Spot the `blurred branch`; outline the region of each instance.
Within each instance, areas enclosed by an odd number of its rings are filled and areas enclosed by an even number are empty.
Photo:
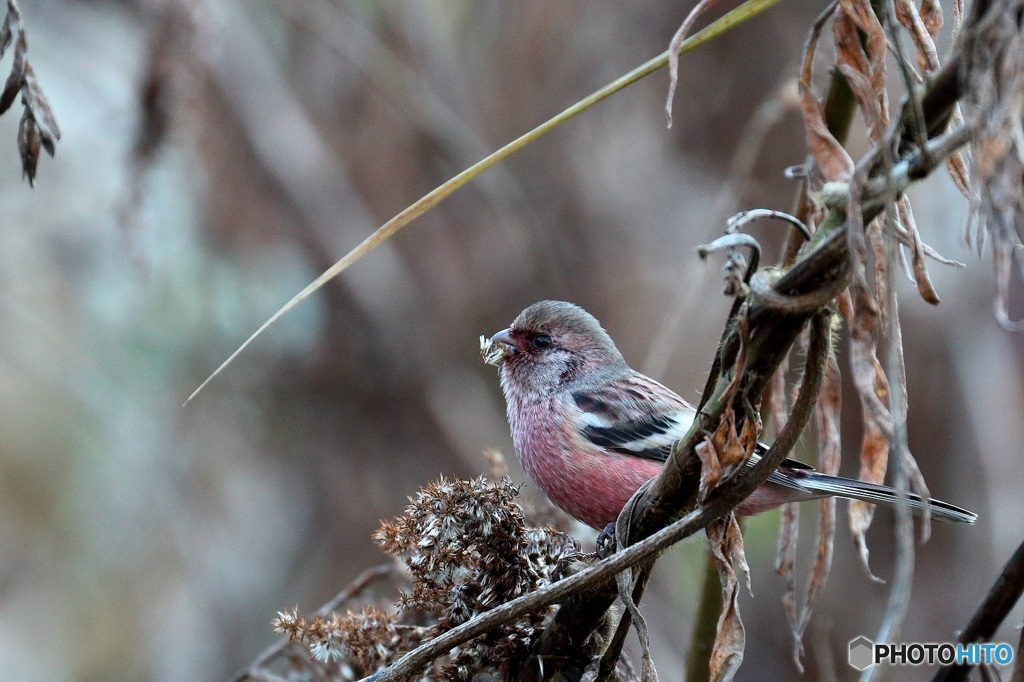
[[[965,628],[956,640],[960,643],[971,643],[989,641],[999,626],[1013,608],[1024,592],[1024,541],[1010,559]],[[968,665],[942,667],[932,678],[932,682],[955,682],[966,680],[972,668]],[[1018,657],[1017,665],[1018,669],[1021,664]]]
[[[285,314],[404,227],[488,169],[597,103],[665,66],[670,55],[666,51],[571,106],[559,114],[504,146],[436,188],[389,220],[297,294],[266,321],[227,358],[185,401],[186,405],[211,381],[216,377],[261,334]],[[777,4],[781,0],[747,0],[744,4],[731,11],[682,43],[678,54],[685,54],[710,41]]]

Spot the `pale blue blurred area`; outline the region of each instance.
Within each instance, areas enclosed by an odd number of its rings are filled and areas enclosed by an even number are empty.
[[[477,338],[506,326],[520,309],[541,298],[573,299],[598,315],[629,360],[691,400],[698,397],[728,310],[718,261],[699,262],[695,248],[721,234],[726,216],[744,207],[789,210],[793,189],[780,170],[801,161],[804,147],[795,111],[785,109],[763,139],[745,136],[752,113],[786,84],[817,6],[806,1],[780,7],[684,60],[673,129],[664,127],[665,74],[657,74],[600,105],[475,181],[281,320],[184,409],[183,399],[277,308],[391,216],[478,158],[664,49],[686,9],[663,3],[498,3],[173,0],[128,2],[23,0],[31,61],[62,128],[55,159],[41,158],[34,191],[21,179],[16,143],[20,103],[0,119],[0,672],[2,680],[223,680],[275,640],[269,622],[280,608],[313,611],[364,569],[385,559],[369,539],[380,519],[396,515],[418,487],[439,476],[471,476],[486,471],[482,448],[511,446],[495,372],[477,361]],[[1024,422],[1023,341],[994,324],[990,256],[972,256],[961,240],[967,204],[945,178],[934,178],[912,196],[924,240],[968,268],[930,267],[943,304],[934,309],[901,284],[910,402],[910,440],[934,495],[981,513],[975,528],[938,526],[920,552],[907,640],[943,641],[960,628],[1024,532],[1020,479]],[[858,634],[872,635],[885,608],[886,588],[869,582],[857,562],[841,505],[833,575],[807,636],[807,679],[826,679],[829,661],[846,680],[845,643]],[[788,632],[774,570],[775,514],[750,522],[747,543],[756,599],[742,598],[749,645],[739,680],[793,679]],[[665,557],[647,605],[661,680],[680,680],[701,567],[699,539]],[[185,11],[195,25],[173,60],[170,132],[143,176],[133,160],[148,53],[168,8]],[[870,536],[873,569],[888,578],[892,561],[891,516],[880,512]],[[855,473],[860,419],[855,394],[844,393],[845,472]],[[738,143],[763,148],[745,179],[727,181]],[[800,581],[813,551],[815,507],[805,505]],[[783,230],[760,224],[752,228],[773,261]]]

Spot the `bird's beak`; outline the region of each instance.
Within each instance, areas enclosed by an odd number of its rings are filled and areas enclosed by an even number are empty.
[[[482,336],[480,337],[481,345],[481,357],[485,363],[499,367],[515,352],[516,344],[508,328],[493,335],[489,340]]]

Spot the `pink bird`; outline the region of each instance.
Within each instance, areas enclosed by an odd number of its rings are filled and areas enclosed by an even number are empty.
[[[515,450],[527,474],[554,504],[574,518],[600,531],[615,521],[626,502],[641,485],[658,474],[674,443],[686,434],[695,416],[695,408],[662,384],[630,368],[601,324],[581,307],[567,302],[543,301],[526,308],[509,327],[483,342],[484,361],[498,366]],[[748,516],[791,502],[834,496],[893,507],[898,503],[894,488],[820,473],[808,465],[788,459],[735,511]],[[937,521],[973,523],[978,515],[933,498],[930,503],[932,516]],[[915,514],[922,510],[921,498],[910,494],[908,502]],[[768,448],[761,443],[746,465],[752,466]]]

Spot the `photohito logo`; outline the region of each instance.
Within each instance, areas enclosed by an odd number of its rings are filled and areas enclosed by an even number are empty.
[[[891,665],[949,665],[956,664],[1005,666],[1013,661],[1014,649],[1006,643],[875,643],[863,635],[849,641],[849,665],[860,672],[881,662]]]

